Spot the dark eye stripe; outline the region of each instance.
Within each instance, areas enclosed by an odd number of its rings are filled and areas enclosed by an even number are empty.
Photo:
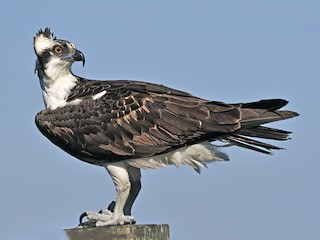
[[[55,42],[56,44],[52,47],[45,50],[38,56],[39,66],[39,68],[44,69],[46,64],[49,62],[52,56],[52,54],[57,55],[58,55],[70,52],[69,51],[68,42],[67,42],[63,40],[55,40]],[[62,52],[60,53],[55,53],[54,49],[56,46],[60,46],[62,48]]]
[[[62,40],[58,40],[56,41],[60,44],[59,45],[63,47],[63,49],[68,49],[68,46],[66,41]]]

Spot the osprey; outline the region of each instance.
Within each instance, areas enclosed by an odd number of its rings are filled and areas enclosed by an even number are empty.
[[[200,173],[200,168],[213,161],[227,161],[229,157],[210,142],[216,140],[268,154],[273,150],[282,148],[254,139],[259,138],[278,140],[287,140],[290,132],[278,129],[262,126],[267,123],[299,116],[295,111],[278,110],[287,104],[287,100],[277,99],[263,100],[255,102],[231,104],[203,99],[162,85],[138,81],[120,80],[107,81],[90,80],[74,75],[71,70],[71,66],[76,60],[85,63],[85,57],[72,42],[55,38],[48,27],[38,32],[34,38],[34,49],[37,56],[36,69],[40,82],[46,109],[39,112],[35,118],[36,125],[42,133],[53,143],[74,157],[91,164],[105,167],[111,176],[116,190],[116,200],[109,205],[108,209],[99,212],[87,211],[81,216],[80,223],[85,215],[95,226],[126,224],[132,224],[136,221],[131,215],[131,208],[141,188],[141,179],[140,169],[154,169],[171,165],[179,166],[183,164],[188,165]]]

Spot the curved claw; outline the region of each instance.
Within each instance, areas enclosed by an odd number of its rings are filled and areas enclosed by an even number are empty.
[[[83,226],[83,218],[87,217],[87,213],[85,212],[81,214],[79,218],[79,226]]]
[[[86,216],[87,218],[87,212],[85,212],[81,214],[79,218],[79,226],[83,226],[83,220]],[[112,201],[109,205],[107,209],[112,212],[114,211],[115,205],[115,201]],[[103,214],[103,210],[101,210],[97,212],[101,214],[102,212]]]
[[[85,212],[81,214],[79,218],[79,222],[78,226],[86,227],[95,226],[96,221],[90,219],[89,221],[83,222],[84,217],[85,218],[88,218],[87,212]],[[101,211],[97,212],[101,214],[103,211],[104,210],[99,210]]]

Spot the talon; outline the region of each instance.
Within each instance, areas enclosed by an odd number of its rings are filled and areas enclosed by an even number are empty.
[[[81,214],[79,218],[79,225],[77,226],[83,226],[83,220],[86,216],[87,218],[87,212],[85,212]]]
[[[82,228],[91,227],[95,227],[96,225],[97,220],[95,220],[95,219],[91,217],[91,213],[93,212],[88,211],[83,213],[82,213],[79,218],[79,223],[78,227],[84,227]],[[87,221],[84,222],[83,219],[86,217],[89,220]],[[101,210],[100,209],[99,214],[103,212],[103,210]]]
[[[79,226],[86,227],[96,227],[112,225],[120,225],[135,224],[136,222],[134,218],[134,217],[127,215],[119,214],[115,214],[109,210],[105,209],[98,212],[88,211],[84,213],[81,215],[79,220],[80,222]],[[82,221],[85,216],[88,220],[89,221],[85,222]]]

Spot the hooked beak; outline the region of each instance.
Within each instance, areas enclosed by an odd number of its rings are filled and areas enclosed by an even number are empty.
[[[74,61],[82,61],[84,67],[85,63],[85,58],[82,52],[78,50],[75,50],[77,51],[73,54],[72,58],[73,56]]]

